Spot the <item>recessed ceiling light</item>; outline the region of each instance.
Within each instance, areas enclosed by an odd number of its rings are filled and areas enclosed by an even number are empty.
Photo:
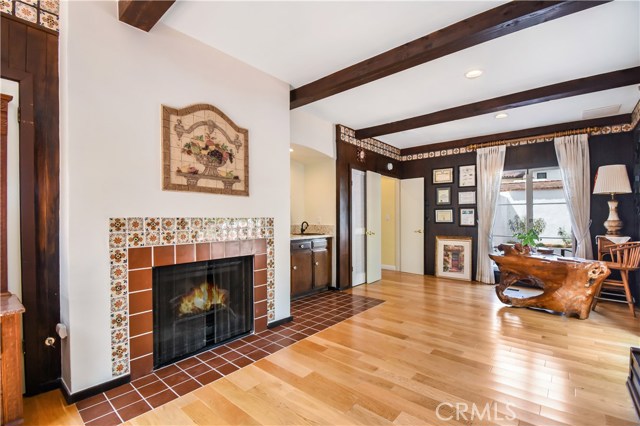
[[[501,113],[499,113],[495,115],[495,118],[498,119],[503,119],[508,117],[508,114],[503,112]]]
[[[465,73],[465,77],[469,79],[474,79],[481,76],[483,74],[483,70],[479,69],[474,69],[470,70]]]
[[[290,152],[293,152],[295,150],[292,148],[290,148]]]

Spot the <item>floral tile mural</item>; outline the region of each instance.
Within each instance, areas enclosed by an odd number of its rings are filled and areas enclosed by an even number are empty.
[[[57,32],[59,31],[59,10],[60,0],[0,0],[0,12],[5,13],[34,24],[37,24],[50,30]]]
[[[167,106],[162,106],[163,122],[163,189],[168,190],[215,193],[249,196],[248,130],[239,127],[214,105],[199,104],[177,110]],[[189,218],[184,218],[185,224]]]
[[[128,218],[110,218],[108,228],[109,234],[107,254],[109,258],[110,318],[112,361],[112,376],[118,376],[130,373],[129,332],[129,305],[128,268],[130,248],[214,242],[252,240],[266,238],[268,271],[267,314],[267,321],[273,321],[275,317],[274,295],[275,291],[275,274],[273,218],[227,218],[137,217]]]

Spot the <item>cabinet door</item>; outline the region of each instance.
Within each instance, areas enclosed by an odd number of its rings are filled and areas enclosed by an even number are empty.
[[[291,295],[295,296],[303,294],[312,290],[313,285],[312,278],[313,274],[312,267],[312,251],[308,248],[303,250],[293,250],[291,253]]]
[[[330,283],[330,264],[329,253],[327,249],[313,250],[313,265],[314,287],[315,289],[319,288],[328,287]]]

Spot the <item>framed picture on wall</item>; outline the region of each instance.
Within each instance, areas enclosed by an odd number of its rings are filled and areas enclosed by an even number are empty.
[[[453,209],[436,209],[435,212],[435,223],[453,223]]]
[[[476,203],[476,191],[460,191],[462,192],[458,192],[458,204],[461,205],[475,205]]]
[[[471,281],[472,252],[472,237],[436,236],[436,248],[435,271],[435,276]]]
[[[472,227],[475,226],[475,208],[459,207],[459,226],[468,226]]]
[[[451,204],[451,187],[438,187],[440,188],[436,188],[436,205],[447,205]]]
[[[441,169],[433,169],[433,184],[446,183],[453,183],[453,168],[445,168]]]
[[[466,166],[459,166],[459,187],[476,187],[476,165],[468,165]]]

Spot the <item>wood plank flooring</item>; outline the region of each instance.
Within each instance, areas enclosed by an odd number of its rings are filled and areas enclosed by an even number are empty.
[[[640,424],[625,385],[628,370],[629,346],[640,346],[640,320],[631,318],[624,305],[602,302],[588,320],[583,321],[534,310],[509,308],[499,302],[492,286],[454,281],[385,271],[381,282],[354,288],[352,293],[386,300],[383,304],[296,343],[214,382],[129,421],[125,425],[325,424],[543,425],[627,426]],[[81,424],[79,416],[62,405],[57,391],[25,400],[25,424]]]

